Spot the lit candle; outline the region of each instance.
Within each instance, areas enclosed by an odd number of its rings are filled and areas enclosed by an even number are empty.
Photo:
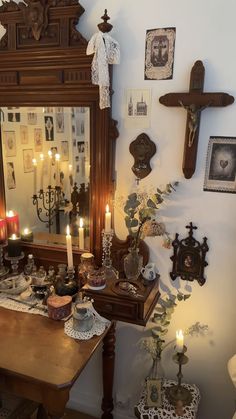
[[[43,185],[44,169],[44,155],[42,154],[40,154],[41,170],[40,186],[40,189],[43,190]]]
[[[80,249],[84,249],[84,233],[83,220],[84,219],[80,218],[79,236],[79,247]]]
[[[17,257],[21,255],[21,239],[16,234],[12,234],[8,239],[8,256],[13,257]]]
[[[28,228],[24,228],[23,232],[21,234],[21,240],[27,242],[32,242],[33,240],[33,232]]]
[[[177,330],[176,333],[176,351],[179,353],[183,352],[184,344],[184,338],[182,330]]]
[[[34,159],[32,159],[32,161],[34,168],[34,189],[33,187],[34,191],[34,195],[38,194],[37,193],[37,161],[34,157]]]
[[[8,237],[14,234],[18,235],[19,233],[19,217],[18,213],[15,212],[11,210],[9,211],[7,211],[6,215],[7,229]]]
[[[56,186],[60,186],[60,154],[56,153],[55,155],[56,165]]]
[[[0,243],[4,243],[7,239],[7,224],[6,219],[1,219],[0,217]]]
[[[106,207],[105,218],[105,232],[110,232],[111,230],[111,212],[109,210],[109,206],[107,203]]]
[[[67,225],[66,233],[67,231],[66,237],[67,253],[68,269],[73,269],[73,260],[72,247],[72,243],[71,238],[69,225]]]
[[[50,150],[49,149],[48,154],[49,159],[48,164],[49,180],[49,184],[51,187],[51,183],[52,179],[51,180],[52,174],[52,151]]]

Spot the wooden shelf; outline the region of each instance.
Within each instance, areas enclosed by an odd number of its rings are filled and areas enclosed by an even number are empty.
[[[109,280],[108,279],[106,287],[102,290],[93,290],[89,288],[87,284],[82,288],[84,296],[91,297],[94,301],[94,306],[98,313],[111,320],[116,320],[145,326],[158,300],[160,294],[159,291],[159,283],[158,279],[148,283],[147,285],[144,285],[141,280],[137,280],[138,293],[139,297],[130,295],[119,289],[117,282],[121,282],[121,279],[117,281]]]

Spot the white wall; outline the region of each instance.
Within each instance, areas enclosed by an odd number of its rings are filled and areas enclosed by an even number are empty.
[[[150,128],[144,130],[157,145],[157,153],[152,160],[152,173],[140,183],[145,187],[159,186],[177,178],[181,183],[166,210],[164,219],[171,234],[179,233],[185,235],[185,226],[191,219],[199,228],[196,235],[200,240],[205,234],[209,239],[208,265],[206,269],[207,283],[202,287],[193,283],[191,298],[177,308],[168,336],[171,340],[178,327],[184,328],[197,321],[208,324],[212,333],[204,339],[194,338],[187,342],[190,361],[184,368],[184,380],[198,384],[202,396],[198,419],[229,419],[233,416],[235,394],[227,372],[226,363],[236,350],[235,325],[235,274],[236,268],[235,245],[236,230],[235,215],[236,203],[234,194],[203,192],[203,183],[208,139],[210,135],[236,136],[235,116],[236,104],[223,108],[206,109],[202,114],[196,173],[191,180],[185,180],[181,171],[186,119],[186,112],[180,108],[167,108],[159,104],[159,97],[168,92],[188,91],[190,70],[195,61],[199,59],[203,61],[206,69],[205,91],[224,91],[236,96],[235,23],[236,3],[232,0],[197,0],[151,0],[147,1],[121,0],[80,0],[86,11],[80,19],[79,29],[88,40],[96,30],[96,26],[106,7],[114,28],[111,35],[120,42],[121,50],[121,65],[114,66],[113,87],[113,118],[118,120],[120,136],[117,141],[116,161],[117,179],[117,191],[124,195],[134,190],[135,183],[131,168],[133,159],[129,152],[129,144],[142,130],[126,129],[124,125],[124,88],[150,88],[152,92],[152,111]],[[150,360],[140,352],[136,345],[143,333],[143,328],[119,322],[117,330],[115,393],[121,399],[132,398],[129,410],[116,409],[116,418],[127,419],[132,411],[132,404],[138,396],[142,382],[150,366]],[[176,42],[173,80],[161,81],[144,81],[144,50],[146,29],[169,27],[176,27]],[[101,393],[100,352],[93,358],[74,387],[71,395],[70,406],[78,407],[99,417]],[[149,240],[152,259],[158,266],[163,283],[170,285],[171,251],[162,248],[159,240]],[[166,375],[174,378],[177,370],[169,350],[164,356]],[[123,239],[127,232],[122,218],[117,211],[115,222],[116,234]],[[186,285],[181,281],[182,290]]]
[[[191,219],[199,228],[196,234],[200,241],[205,234],[208,238],[210,250],[207,257],[209,265],[206,269],[207,282],[202,288],[195,282],[192,287],[192,296],[188,301],[178,306],[168,336],[171,340],[178,326],[184,328],[197,321],[208,324],[210,328],[210,335],[204,338],[194,338],[187,340],[189,362],[184,368],[185,380],[199,385],[202,396],[199,413],[199,419],[229,419],[233,416],[235,395],[227,371],[226,363],[236,350],[235,325],[235,272],[236,268],[235,247],[236,228],[235,217],[236,202],[234,194],[203,192],[203,185],[208,138],[212,135],[236,136],[235,116],[236,104],[223,108],[208,108],[202,113],[197,165],[195,174],[191,180],[185,180],[181,171],[186,119],[186,112],[180,108],[168,108],[159,104],[159,96],[169,92],[188,91],[190,71],[195,61],[199,59],[203,61],[206,70],[205,81],[205,91],[224,91],[236,97],[236,61],[234,57],[236,31],[235,20],[236,5],[234,1],[212,0],[205,1],[181,0],[162,0],[136,1],[132,0],[108,1],[82,0],[82,4],[86,10],[80,21],[79,28],[88,40],[96,30],[96,26],[106,7],[114,27],[111,35],[120,42],[121,50],[121,62],[119,66],[114,66],[113,79],[113,118],[117,120],[120,135],[117,141],[116,159],[117,181],[117,193],[125,195],[134,190],[135,185],[134,176],[131,170],[133,159],[129,152],[129,144],[142,130],[125,128],[124,119],[124,88],[149,88],[152,92],[152,111],[150,128],[144,130],[157,145],[157,152],[152,161],[153,172],[140,183],[146,188],[153,186],[157,187],[173,180],[180,180],[180,185],[176,194],[172,196],[164,214],[168,230],[173,235],[178,231],[183,237],[186,233],[185,226]],[[147,373],[150,365],[149,359],[140,352],[136,345],[143,333],[143,328],[120,323],[117,332],[117,364],[115,382],[115,391],[119,398],[125,400],[130,396],[137,397],[141,387],[141,381]],[[173,80],[144,81],[144,50],[146,29],[176,26],[176,42]],[[157,263],[163,283],[170,285],[171,251],[162,248],[159,240],[154,238],[148,242],[151,247],[151,259]],[[83,389],[85,383],[89,386],[90,396],[90,407],[83,406],[86,410],[99,416],[99,411],[95,406],[98,395],[101,391],[97,382],[91,384],[88,377],[92,372],[95,376],[98,371],[94,361],[79,380],[72,394],[74,402],[77,395],[76,389]],[[166,375],[174,378],[177,371],[176,365],[172,362],[172,352],[168,351],[164,356]],[[117,211],[115,222],[116,234],[123,239],[127,233],[122,216]],[[126,419],[129,415],[127,411],[117,410],[117,417]],[[186,285],[181,281],[182,290]]]

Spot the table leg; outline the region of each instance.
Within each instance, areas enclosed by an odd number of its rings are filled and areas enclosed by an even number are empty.
[[[108,332],[103,340],[103,395],[102,406],[103,413],[101,419],[113,419],[112,411],[114,406],[113,403],[113,380],[114,376],[115,354],[115,334],[116,322],[113,322]]]
[[[69,399],[69,390],[59,391],[55,391],[47,389],[48,390],[44,392],[43,397],[43,403],[39,406],[37,415],[37,419],[59,419],[63,417],[66,404]]]

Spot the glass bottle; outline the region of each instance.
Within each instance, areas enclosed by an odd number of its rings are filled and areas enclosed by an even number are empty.
[[[130,248],[128,249],[129,253],[125,256],[124,261],[124,269],[125,275],[128,280],[137,280],[141,272],[141,271],[143,264],[143,256],[139,254],[139,249],[137,248]]]
[[[91,253],[86,252],[81,255],[81,261],[78,267],[78,271],[79,277],[80,287],[81,287],[87,283],[87,281],[88,273],[93,271],[95,268],[94,259],[94,255]]]
[[[29,254],[27,259],[27,263],[24,268],[24,272],[26,275],[30,275],[36,271],[37,270],[36,266],[34,262],[34,258],[33,254]]]

